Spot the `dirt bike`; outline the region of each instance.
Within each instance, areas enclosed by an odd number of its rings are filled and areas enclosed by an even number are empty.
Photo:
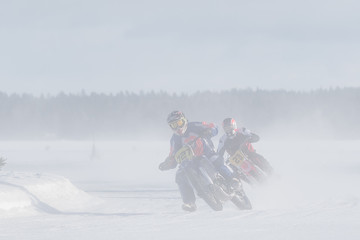
[[[252,144],[248,142],[245,145],[247,149],[247,154],[251,162],[252,162],[257,166],[264,172],[268,175],[270,175],[273,173],[273,169],[269,162],[261,155],[257,153]]]
[[[222,211],[224,202],[230,200],[240,209],[251,209],[252,207],[249,199],[242,190],[233,189],[226,181],[224,177],[219,174],[207,158],[203,156],[196,156],[192,144],[187,143],[180,149],[179,149],[175,155],[175,159],[179,165],[184,168],[185,174],[199,197],[203,199],[214,211]],[[202,139],[198,138],[193,141],[195,143]]]
[[[256,153],[251,144],[252,143],[243,143],[234,154],[227,159],[227,163],[234,171],[238,178],[246,182],[251,185],[265,181],[272,171],[272,168],[265,158],[260,155]],[[245,152],[242,146],[246,145],[248,151]]]

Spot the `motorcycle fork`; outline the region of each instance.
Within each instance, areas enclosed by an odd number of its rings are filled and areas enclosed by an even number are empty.
[[[199,166],[198,169],[200,173],[204,176],[204,179],[206,183],[206,185],[210,185],[213,184],[213,180],[211,178],[208,173],[203,167]]]

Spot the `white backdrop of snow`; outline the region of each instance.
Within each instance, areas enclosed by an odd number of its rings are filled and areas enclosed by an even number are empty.
[[[252,201],[254,209],[249,211],[239,211],[230,203],[226,203],[223,212],[214,212],[201,200],[197,201],[198,211],[192,214],[184,213],[180,208],[181,200],[174,181],[175,171],[161,172],[156,167],[168,154],[168,142],[79,142],[60,141],[62,142],[0,142],[0,155],[8,159],[7,164],[0,173],[0,239],[181,239],[185,238],[192,239],[242,238],[249,239],[360,239],[360,191],[357,185],[360,181],[360,141],[311,141],[285,142],[261,141],[255,145],[259,152],[266,156],[275,168],[276,174],[263,186],[252,187],[245,185],[246,191]]]

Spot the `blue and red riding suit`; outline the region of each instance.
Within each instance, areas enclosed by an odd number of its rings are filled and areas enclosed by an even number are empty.
[[[199,122],[189,122],[186,129],[185,133],[181,135],[175,134],[174,133],[170,141],[170,153],[168,158],[175,162],[174,156],[178,150],[186,144],[192,143],[194,147],[194,154],[198,157],[202,157],[208,160],[216,154],[213,143],[211,138],[218,134],[218,129],[213,123]],[[178,186],[184,203],[195,203],[195,195],[191,185],[186,176],[184,170],[181,164],[176,173],[175,180]]]

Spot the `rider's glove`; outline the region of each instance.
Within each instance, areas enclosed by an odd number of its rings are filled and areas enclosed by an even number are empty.
[[[167,157],[164,162],[160,163],[159,166],[159,170],[163,171],[175,168],[177,165],[177,163],[174,158]]]

